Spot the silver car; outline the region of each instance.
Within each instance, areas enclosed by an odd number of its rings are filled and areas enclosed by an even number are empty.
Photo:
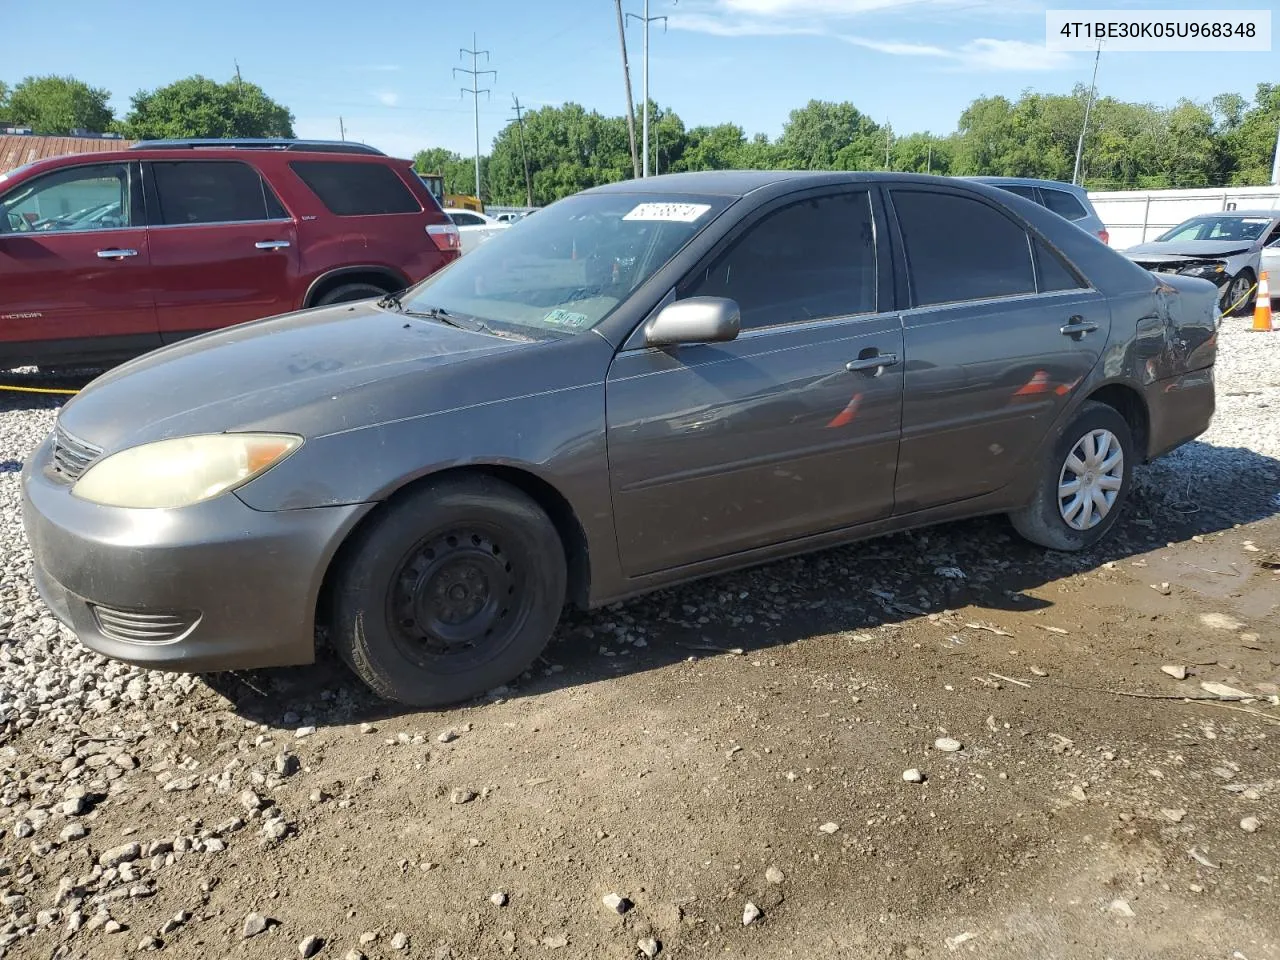
[[[1104,223],[1093,206],[1084,188],[1064,182],[1030,178],[987,176],[966,177],[1024,197],[1058,214],[1096,237],[1104,243],[1109,243],[1109,234]]]
[[[1262,271],[1263,251],[1270,246],[1269,259],[1280,239],[1280,210],[1241,211],[1237,210],[1199,215],[1187,220],[1153,240],[1121,251],[1141,266],[1158,273],[1183,275],[1209,279],[1219,287],[1221,312],[1240,314],[1252,310],[1253,298],[1249,295]]]

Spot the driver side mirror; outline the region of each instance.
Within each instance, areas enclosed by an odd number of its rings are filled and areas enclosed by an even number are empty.
[[[714,297],[693,297],[687,299],[674,301],[661,310],[647,325],[644,332],[646,346],[659,347],[686,344],[725,342],[734,340],[740,331],[741,321],[739,306],[734,300]]]

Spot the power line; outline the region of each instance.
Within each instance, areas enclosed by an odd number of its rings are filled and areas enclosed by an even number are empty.
[[[471,76],[474,86],[470,88],[462,88],[462,93],[471,92],[473,96],[475,131],[475,195],[478,200],[481,194],[479,110],[478,97],[481,92],[491,96],[491,90],[487,88],[481,90],[478,86],[478,76],[492,74],[496,82],[497,70],[478,70],[478,58],[483,55],[487,63],[489,59],[489,51],[476,49],[476,37],[473,32],[473,49],[460,49],[460,56],[470,55],[472,59],[472,69],[453,68],[454,75],[461,73]]]
[[[642,83],[643,91],[643,146],[642,150],[643,162],[641,176],[649,177],[649,119],[650,109],[649,86],[649,24],[659,20],[663,22],[665,32],[668,17],[664,16],[650,17],[649,12],[649,0],[644,0],[644,13],[642,17],[628,12],[627,17],[636,19],[642,23],[643,31],[643,79]]]
[[[517,115],[518,132],[523,162],[527,194],[527,206],[533,207],[531,179],[527,150],[525,144],[522,109],[517,97],[513,93],[514,109]]]

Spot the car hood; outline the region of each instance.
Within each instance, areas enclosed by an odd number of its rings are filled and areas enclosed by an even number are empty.
[[[391,395],[426,402],[426,381],[447,367],[546,344],[476,333],[358,303],[304,311],[227,328],[148,353],[99,377],[63,407],[58,420],[65,431],[106,451],[169,437],[230,430],[284,429],[310,436],[377,423],[403,414],[387,404]],[[405,390],[394,389],[405,377],[419,382]]]
[[[1234,240],[1195,240],[1183,241],[1149,242],[1125,249],[1121,252],[1132,259],[1146,262],[1157,261],[1175,261],[1179,259],[1203,259],[1209,257],[1228,257],[1248,252],[1253,244],[1249,242]]]

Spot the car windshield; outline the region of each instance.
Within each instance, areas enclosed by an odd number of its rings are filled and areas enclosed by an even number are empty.
[[[1264,217],[1230,216],[1207,216],[1194,218],[1179,225],[1157,238],[1157,242],[1203,240],[1221,240],[1250,242],[1259,238],[1272,220]]]
[[[405,312],[441,311],[454,315],[468,315],[493,326],[573,334],[594,328],[731,203],[729,198],[628,193],[581,194],[559,201],[515,229],[502,232],[405,293],[400,301]]]

